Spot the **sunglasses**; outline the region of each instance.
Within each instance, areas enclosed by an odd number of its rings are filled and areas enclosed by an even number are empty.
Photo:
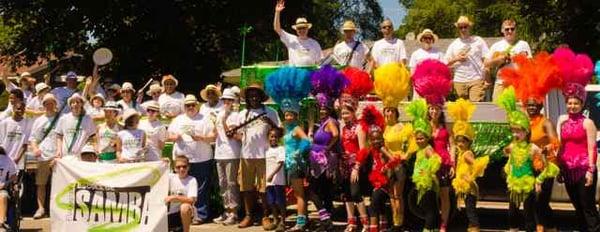
[[[393,27],[391,26],[382,26],[381,29],[390,29]]]
[[[504,31],[508,32],[509,31],[515,31],[515,28],[513,27],[509,27],[511,28],[504,28]]]
[[[149,109],[145,110],[149,113],[156,113],[159,111],[157,110]]]
[[[191,108],[197,106],[194,104],[186,104],[185,107],[187,108]]]
[[[433,37],[422,37],[422,39],[420,40],[433,41]]]
[[[466,29],[470,27],[468,26],[464,25],[466,26],[460,26],[457,28],[462,29]]]
[[[186,165],[179,165],[174,167],[176,169],[186,169],[189,167]]]

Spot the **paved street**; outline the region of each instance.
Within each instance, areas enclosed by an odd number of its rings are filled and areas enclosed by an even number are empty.
[[[478,202],[480,220],[482,225],[482,231],[490,232],[495,231],[507,231],[507,215],[506,208],[508,207],[506,203],[488,202]],[[556,221],[559,225],[560,231],[571,231],[576,229],[575,215],[569,204],[563,203],[551,204],[556,214]],[[193,227],[191,231],[217,231],[221,232],[238,231],[243,231],[252,232],[263,231],[260,226],[256,226],[246,229],[239,229],[234,226],[224,226],[212,223]],[[40,220],[33,220],[30,218],[25,218],[22,222],[22,231],[30,232],[39,231],[50,231],[50,220],[47,218]],[[466,231],[466,219],[461,213],[457,213],[453,219],[448,231]],[[338,203],[334,215],[336,231],[343,231],[345,224],[343,209]],[[317,220],[317,215],[312,207],[310,216],[313,221]],[[287,219],[287,226],[292,226],[294,221],[293,215]],[[413,224],[419,224],[416,220]]]

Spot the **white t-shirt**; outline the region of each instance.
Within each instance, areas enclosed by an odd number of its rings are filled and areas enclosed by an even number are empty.
[[[45,110],[43,105],[42,103],[42,99],[36,96],[31,99],[27,101],[26,108],[27,109],[35,110],[36,111],[43,111]]]
[[[22,151],[23,153],[23,146],[28,144],[29,138],[31,131],[31,120],[24,118],[20,121],[15,121],[12,117],[4,120],[0,122],[0,144],[5,150],[7,154],[11,159],[15,160]],[[19,169],[23,169],[25,162],[25,155],[23,154],[18,164]]]
[[[194,141],[191,135],[208,135],[213,129],[213,125],[209,120],[198,113],[193,117],[188,117],[187,114],[182,114],[176,117],[171,123],[168,128],[168,132],[175,134],[180,134],[182,137],[175,142],[173,150],[173,158],[177,155],[186,155],[191,163],[195,163],[207,161],[213,159],[213,150],[209,143],[202,141]]]
[[[466,60],[462,62],[457,62],[453,65],[454,77],[453,82],[462,83],[479,80],[483,79],[483,68],[484,70],[483,59],[488,52],[488,47],[485,41],[480,36],[472,36],[467,39],[456,38],[449,46],[446,51],[445,60],[449,61],[465,50],[468,56]]]
[[[6,184],[11,181],[8,180],[10,180],[10,176],[18,174],[17,173],[17,171],[16,166],[14,162],[11,158],[6,155],[0,155],[0,183],[7,185]]]
[[[58,87],[53,89],[51,92],[56,98],[57,100],[57,108],[60,110],[62,108],[63,104],[67,104],[60,113],[63,114],[70,112],[70,108],[68,104],[67,103],[68,98],[78,91],[78,89],[69,89],[68,87],[64,86],[62,87]]]
[[[363,43],[356,45],[357,41],[355,41],[348,43],[344,41],[335,45],[333,49],[333,57],[339,65],[343,65],[347,64],[352,67],[363,69],[366,57],[369,51],[368,47]],[[348,61],[353,50],[354,46],[357,46],[355,50],[351,60]]]
[[[160,110],[161,114],[171,113],[177,115],[181,114],[183,112],[184,104],[184,100],[185,96],[181,93],[176,91],[171,94],[163,93],[159,96],[158,102],[160,107]]]
[[[268,177],[276,169],[280,162],[282,163],[285,162],[285,147],[279,146],[274,148],[270,146],[266,152],[266,176]],[[284,167],[282,167],[274,176],[271,182],[267,182],[267,186],[278,185],[286,185],[286,182],[284,172]]]
[[[86,115],[82,117],[79,128],[77,128],[77,124],[79,117],[74,116],[71,112],[62,116],[59,120],[55,129],[55,133],[59,136],[62,136],[62,156],[65,157],[71,155],[77,157],[79,157],[81,150],[90,138],[96,134],[96,127],[93,121],[89,115]],[[69,152],[69,146],[71,146],[71,142],[73,144],[71,149]]]
[[[389,63],[395,62],[396,63],[402,63],[402,59],[403,60],[407,59],[407,55],[405,46],[402,40],[395,38],[388,40],[384,38],[379,40],[374,43],[371,52],[372,56],[374,60],[377,64],[379,66]]]
[[[288,50],[288,57],[290,65],[299,66],[314,65],[318,64],[322,56],[322,51],[321,47],[317,41],[311,38],[303,40],[300,39],[295,35],[290,34],[283,30],[282,30],[280,35],[280,39],[286,46]]]
[[[237,139],[227,137],[225,129],[223,125],[223,118],[226,112],[222,111],[217,117],[216,125],[217,135],[215,147],[215,160],[240,159],[240,154],[241,146],[240,141],[236,140]],[[238,125],[238,112],[231,112],[225,121],[229,129]]]
[[[117,123],[116,123],[111,127],[108,126],[107,123],[102,123],[97,127],[98,151],[100,153],[111,152],[115,152],[115,140],[116,140],[118,136],[118,132],[122,130],[122,127]]]
[[[167,135],[167,130],[165,126],[158,120],[153,121],[151,122],[146,119],[139,122],[138,128],[144,130],[146,134],[146,147],[148,148],[146,154],[146,160],[151,161],[157,160],[161,157],[162,151],[161,147],[160,149],[158,144],[164,143],[168,134]]]
[[[143,141],[145,134],[143,130],[137,129],[132,130],[122,130],[118,132],[118,137],[121,142],[121,157],[125,159],[130,160],[144,161],[146,160],[143,153],[144,146]]]
[[[257,119],[239,130],[242,134],[242,144],[241,157],[245,159],[264,159],[266,151],[269,147],[268,142],[268,132],[271,126],[261,119]],[[240,112],[238,118],[238,125],[239,125],[260,114],[266,111],[266,116],[272,120],[280,128],[281,123],[277,112],[266,106],[258,109],[245,109]]]
[[[504,38],[491,46],[488,52],[485,57],[485,58],[489,60],[493,59],[496,53],[503,53],[508,52],[512,56],[524,53],[529,57],[532,57],[532,52],[530,47],[528,43],[520,39],[516,44],[510,45]],[[503,82],[501,78],[497,77],[496,84],[502,84]],[[512,66],[512,62],[511,64],[506,64]]]
[[[86,113],[92,117],[104,117],[104,111],[102,107],[97,107],[99,108],[94,107],[88,102],[87,101],[85,105],[84,105]]]
[[[420,48],[412,53],[410,57],[410,60],[408,65],[411,70],[414,71],[414,70],[418,64],[427,59],[433,59],[438,60],[444,63],[446,63],[444,60],[444,54],[434,47],[430,48],[432,49],[426,50]]]
[[[179,178],[178,174],[170,173],[169,176],[169,196],[173,195],[177,195],[186,196],[190,198],[197,198],[198,185],[196,179],[192,176],[187,176],[186,178],[182,179]],[[168,214],[176,213],[180,211],[180,207],[181,203],[179,202],[173,201],[169,203]]]
[[[41,151],[41,155],[37,160],[44,161],[50,160],[55,157],[56,151],[56,137],[53,129],[57,126],[58,120],[55,124],[50,130],[44,138],[44,135],[49,128],[52,122],[56,116],[49,117],[44,114],[39,117],[35,120],[33,124],[30,138],[30,142],[35,142]]]
[[[223,108],[223,104],[222,101],[218,101],[218,103],[214,106],[210,107],[208,103],[204,103],[200,106],[199,113],[210,119],[213,123],[216,122],[216,118],[219,113]]]

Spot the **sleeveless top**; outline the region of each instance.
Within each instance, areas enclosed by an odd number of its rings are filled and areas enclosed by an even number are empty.
[[[541,148],[549,144],[550,144],[550,138],[546,132],[545,129],[544,125],[547,119],[542,115],[538,115],[536,116],[530,117],[531,131],[530,141],[534,144]]]
[[[308,151],[310,148],[310,142],[307,140],[294,137],[294,131],[298,125],[295,123],[291,123],[286,125],[285,126],[286,132],[283,138],[284,142],[285,152],[285,166],[287,173],[300,173],[304,174],[308,168]]]
[[[451,167],[452,165],[452,161],[448,150],[449,148],[449,134],[446,128],[444,127],[440,127],[435,134],[436,135],[432,138],[433,140],[433,148],[437,154],[441,157],[442,165],[443,166],[447,167]]]
[[[339,162],[343,162],[339,166],[341,176],[349,178],[353,167],[356,161],[356,156],[360,148],[359,147],[358,134],[357,136],[356,130],[359,129],[357,123],[353,122],[348,124],[347,124],[342,128],[341,139],[343,151],[342,155],[342,159],[344,159]]]
[[[509,153],[509,158],[504,168],[504,170],[507,175],[507,187],[510,194],[510,201],[516,203],[523,202],[532,190],[533,190],[535,182],[533,164],[531,156],[531,144],[527,142],[520,142],[513,141],[510,155]]]
[[[325,129],[330,121],[334,123],[337,127],[337,120],[330,117],[326,118],[328,119],[322,120],[321,124],[318,129],[313,136],[313,143],[311,148],[310,157],[310,172],[314,177],[318,177],[326,171],[331,174],[332,168],[336,167],[335,152],[331,150],[327,151],[327,147],[333,137],[331,132],[327,132]]]
[[[568,119],[562,124],[560,134],[561,132],[562,146],[559,153],[559,160],[562,172],[565,177],[565,181],[569,183],[573,183],[584,177],[589,165],[588,159],[587,138],[586,132],[583,124],[585,117],[582,113],[576,114],[569,114]],[[594,159],[596,159],[595,154]]]

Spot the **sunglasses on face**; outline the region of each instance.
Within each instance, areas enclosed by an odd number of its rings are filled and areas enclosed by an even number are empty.
[[[151,109],[150,109],[145,110],[149,113],[156,113],[159,111]]]
[[[178,165],[174,167],[176,170],[181,169],[186,169],[189,167],[186,165]]]
[[[462,30],[465,29],[469,28],[469,26],[465,26],[467,25],[463,26],[459,26],[458,28]]]
[[[186,104],[185,107],[188,108],[192,108],[196,106],[195,104]]]
[[[429,41],[433,41],[433,38],[431,37],[424,37],[420,40]]]
[[[382,26],[381,29],[390,29],[393,27],[391,26]]]
[[[505,33],[506,32],[511,31],[515,31],[515,28],[513,27],[509,27],[511,28],[504,28]]]

